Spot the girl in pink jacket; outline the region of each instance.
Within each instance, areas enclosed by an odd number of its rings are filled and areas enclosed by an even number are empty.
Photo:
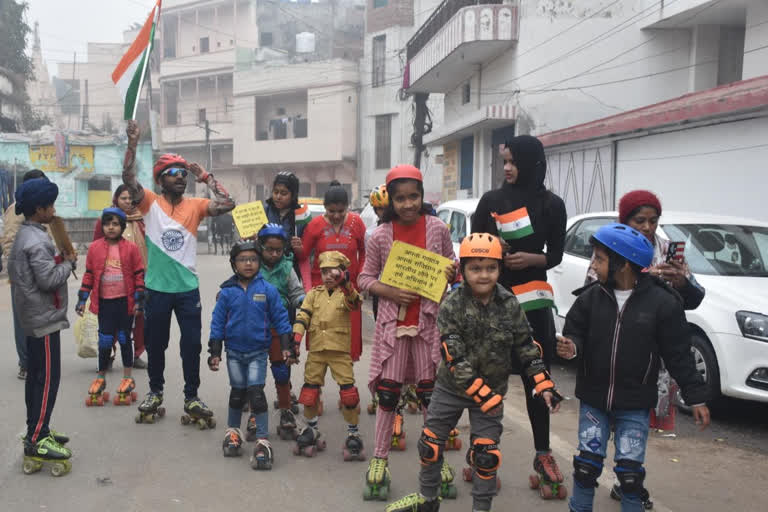
[[[456,261],[448,227],[425,209],[422,172],[410,165],[398,165],[391,170],[385,179],[390,202],[382,218],[382,223],[373,233],[367,243],[365,264],[358,280],[359,288],[380,297],[369,376],[369,389],[377,394],[379,403],[376,420],[375,451],[367,472],[366,499],[386,499],[390,478],[387,461],[393,429],[393,422],[403,385],[415,384],[421,406],[426,411],[432,391],[438,365],[441,359],[439,348],[440,339],[437,325],[438,303],[423,298],[413,292],[384,285],[379,279],[394,241],[398,240],[430,251]],[[449,284],[455,280],[458,267],[454,264],[445,269]]]

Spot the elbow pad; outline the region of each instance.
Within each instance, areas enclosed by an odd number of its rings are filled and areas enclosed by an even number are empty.
[[[461,337],[457,334],[449,334],[441,337],[441,347],[440,345],[441,354],[447,368],[453,373],[455,366],[464,360],[465,356],[463,344]]]

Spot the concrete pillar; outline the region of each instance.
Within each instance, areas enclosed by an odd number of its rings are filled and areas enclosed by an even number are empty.
[[[720,25],[696,25],[692,31],[692,36],[690,57],[689,88],[689,92],[694,92],[709,89],[717,86],[720,33]]]
[[[754,1],[749,3],[747,9],[745,42],[744,46],[743,79],[748,79],[768,74],[768,3],[764,1]],[[763,47],[760,51],[755,49]]]

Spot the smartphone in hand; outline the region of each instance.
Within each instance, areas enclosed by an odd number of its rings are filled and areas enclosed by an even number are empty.
[[[682,263],[684,260],[684,255],[686,242],[682,241],[683,242],[670,242],[668,248],[666,258],[666,262],[669,263],[675,262]]]

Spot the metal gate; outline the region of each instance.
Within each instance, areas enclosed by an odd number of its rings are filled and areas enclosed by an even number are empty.
[[[548,189],[559,195],[565,203],[568,217],[584,213],[614,210],[615,191],[614,144],[609,143],[602,146],[573,148],[558,148],[553,151],[547,151],[547,173],[545,182]]]

